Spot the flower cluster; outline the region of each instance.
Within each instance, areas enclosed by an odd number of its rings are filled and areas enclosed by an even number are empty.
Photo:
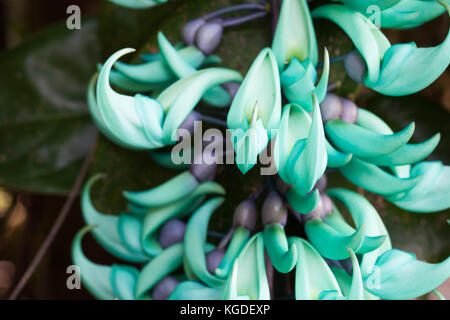
[[[113,142],[130,149],[153,150],[174,145],[178,140],[177,131],[181,128],[193,130],[194,120],[203,116],[194,110],[200,101],[227,112],[226,127],[232,130],[232,143],[238,168],[244,175],[257,164],[258,155],[272,147],[277,176],[266,177],[254,194],[244,197],[235,209],[233,223],[218,244],[211,243],[210,219],[226,198],[226,190],[214,180],[217,174],[217,162],[195,163],[165,183],[145,191],[126,191],[122,194],[128,203],[127,211],[117,216],[101,213],[93,205],[90,198],[91,187],[103,176],[93,176],[86,185],[82,195],[82,210],[87,226],[78,233],[73,243],[72,254],[74,263],[80,267],[83,282],[92,294],[101,299],[272,299],[268,267],[285,274],[295,269],[295,299],[408,299],[418,297],[432,291],[450,277],[450,258],[435,264],[418,261],[413,254],[392,248],[388,231],[375,208],[361,194],[342,188],[327,189],[327,170],[337,170],[353,184],[380,195],[400,208],[421,213],[441,211],[450,207],[450,168],[439,161],[424,161],[436,147],[440,138],[439,133],[424,142],[408,144],[414,132],[414,123],[395,133],[381,118],[347,99],[328,92],[328,77],[332,66],[326,48],[320,66],[318,46],[312,18],[330,19],[346,32],[356,47],[356,51],[344,57],[345,68],[351,78],[385,95],[408,95],[426,87],[448,68],[450,60],[450,38],[433,48],[417,48],[414,43],[392,45],[379,29],[364,14],[370,5],[379,5],[383,27],[406,28],[418,26],[450,9],[444,1],[362,0],[321,5],[311,12],[306,0],[283,0],[271,48],[262,49],[245,76],[233,70],[210,66],[221,62],[212,52],[219,45],[225,28],[267,14],[267,5],[243,5],[223,9],[187,23],[183,31],[184,45],[172,45],[162,33],[157,34],[160,53],[142,56],[144,63],[132,65],[118,62],[120,58],[134,49],[123,49],[112,55],[93,77],[88,90],[88,101],[92,116],[100,131]],[[118,258],[142,266],[96,264],[86,259],[81,247],[82,238],[89,231],[108,252]],[[306,236],[288,235],[285,229],[290,212],[302,223]],[[249,16],[228,20],[219,18],[222,14],[240,10],[254,11]],[[114,1],[135,8],[147,7],[163,1]],[[351,225],[339,211],[338,204],[345,207],[353,221]],[[157,158],[160,164],[173,168],[168,156]],[[111,84],[118,88],[136,95],[130,96],[114,91]],[[258,197],[264,197],[261,210],[255,205]],[[152,92],[150,97],[139,92]],[[322,65],[320,80],[317,72]]]

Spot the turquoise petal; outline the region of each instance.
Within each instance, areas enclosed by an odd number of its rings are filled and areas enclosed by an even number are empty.
[[[214,182],[205,182],[201,184],[192,192],[186,197],[174,202],[161,207],[156,207],[149,210],[144,217],[142,234],[141,235],[141,240],[143,245],[144,251],[153,256],[159,254],[161,251],[161,247],[159,243],[155,241],[156,231],[166,222],[171,219],[186,217],[200,205],[208,194],[221,195],[225,195],[225,190],[218,184]]]
[[[135,107],[140,108],[139,104],[144,103],[146,108],[149,108],[148,112],[149,118],[143,118],[150,120],[152,116],[157,118],[150,121],[154,125],[156,120],[161,125],[162,118],[162,112],[161,107],[157,101],[151,99],[135,98],[117,93],[111,88],[109,81],[111,67],[117,59],[126,54],[135,50],[133,49],[124,49],[117,52],[108,59],[100,72],[97,84],[97,101],[99,113],[110,133],[116,137],[116,139],[125,141],[130,148],[141,149],[148,149],[159,148],[161,144],[154,144],[148,137],[144,126]],[[159,135],[161,134],[159,128]]]
[[[270,225],[266,225],[264,229],[264,244],[270,259],[272,263],[276,270],[282,273],[288,273],[294,268],[297,261],[297,249],[293,244],[288,242],[283,226],[278,224],[274,224]]]
[[[158,34],[158,42],[161,52],[163,58],[165,62],[177,76],[179,78],[183,78],[191,75],[197,71],[196,69],[183,59],[183,58],[177,51],[170,43],[161,31]],[[223,107],[231,105],[231,96],[223,87],[218,86],[211,89],[204,94],[203,99],[208,104],[218,107]]]
[[[261,119],[263,127],[267,130],[269,139],[272,137],[271,129],[277,129],[281,115],[281,94],[279,74],[276,60],[271,50],[268,48],[262,50],[253,63],[238,91],[233,101],[227,116],[227,124],[229,129],[239,129],[246,130],[248,127],[242,124],[250,124],[255,113],[254,111],[257,107],[257,119]]]
[[[350,38],[365,61],[367,66],[367,73],[364,79],[370,82],[376,82],[380,76],[380,67],[382,58],[390,46],[390,42],[372,22],[358,12],[339,4],[329,4],[320,6],[312,11],[312,18],[323,18],[331,20],[344,30]]]
[[[412,188],[420,181],[421,177],[419,176],[402,179],[392,175],[377,166],[367,163],[357,158],[353,158],[348,164],[339,169],[342,175],[348,179],[352,183],[372,192],[386,196],[406,191]]]
[[[397,195],[392,197],[388,197],[387,199],[403,209],[410,211],[423,213],[440,211],[450,208],[450,166],[444,166],[439,162],[423,162],[414,166],[411,171],[411,176],[421,176],[422,178],[418,184],[403,195]]]
[[[332,266],[331,265],[331,269],[342,291],[342,293],[346,298],[349,294],[352,283],[352,278],[345,270]],[[379,298],[375,296],[370,293],[364,288],[363,287],[364,292],[363,293],[363,299],[366,300],[379,300]]]
[[[187,224],[185,234],[185,242],[187,245],[185,249],[186,257],[189,265],[192,269],[193,273],[203,282],[212,287],[222,287],[225,283],[225,279],[221,278],[216,275],[209,272],[206,265],[206,248],[205,246],[209,221],[211,216],[214,212],[223,202],[224,198],[214,198],[204,204],[195,211]]]
[[[211,288],[204,285],[198,282],[194,281],[184,281],[177,286],[169,298],[169,300],[221,300],[223,293],[223,288]]]
[[[177,164],[173,163],[171,156],[171,152],[166,152],[160,151],[162,152],[156,151],[151,151],[150,153],[150,157],[159,165],[165,167],[169,169],[180,170],[185,170],[189,168],[191,164],[187,164],[181,163],[183,164]]]
[[[116,297],[111,286],[111,267],[103,265],[96,264],[88,260],[82,251],[81,242],[85,234],[94,228],[93,226],[86,226],[78,232],[73,241],[72,248],[72,260],[74,264],[80,268],[80,273],[81,279],[84,285],[96,298],[104,300],[114,300]]]
[[[221,84],[228,82],[241,82],[242,76],[237,72],[229,69],[219,68],[209,68],[197,72],[176,82],[159,95],[157,99],[161,104],[166,113],[166,117],[163,128],[163,142],[167,144],[174,144],[177,140],[175,135],[177,130],[207,91]]]
[[[250,231],[243,227],[237,227],[233,234],[231,241],[227,248],[225,255],[219,265],[215,271],[215,274],[220,277],[225,278],[230,274],[233,264],[236,258],[240,253],[247,243],[250,236]]]
[[[264,250],[264,242],[262,233],[257,233],[250,239],[234,263],[232,271],[227,281],[224,292],[223,299],[228,300],[270,300],[270,292],[266,272]]]
[[[278,64],[278,68],[283,71],[285,64],[289,64],[292,58],[296,58],[303,61],[309,58],[312,62],[314,66],[318,63],[318,53],[315,32],[308,5],[306,0],[285,0],[282,4],[279,18],[272,45],[272,49],[276,58]]]
[[[397,249],[393,249],[386,252],[378,258],[375,266],[378,279],[375,282],[374,286],[367,284],[371,275],[364,277],[365,285],[369,292],[383,299],[394,299],[398,300],[415,298],[425,294],[436,288],[450,277],[450,257],[440,263],[433,264],[422,262],[417,260],[414,254],[408,253]]]
[[[296,188],[290,188],[286,196],[289,203],[296,212],[303,214],[307,214],[314,210],[319,202],[319,192],[320,191],[316,190],[310,194],[301,194],[294,189]]]
[[[129,201],[137,205],[149,208],[154,207],[163,206],[181,199],[185,197],[195,189],[199,184],[195,177],[189,171],[185,171],[177,176],[162,184],[149,190],[136,192],[128,191],[123,192],[124,197]]]
[[[387,231],[379,214],[369,201],[357,193],[341,188],[327,190],[327,194],[331,197],[344,203],[350,212],[356,226],[365,225],[365,230],[366,242],[368,237],[383,239],[379,245],[375,245],[376,249],[363,252],[364,254],[361,263],[361,268],[363,275],[369,273],[377,258],[386,251],[391,249],[391,242]],[[340,221],[332,221],[331,216],[326,216],[325,221],[332,226],[345,232],[342,228],[342,224],[346,224],[345,228],[349,228],[344,219],[341,217]],[[339,220],[339,215],[334,216]],[[368,246],[365,242],[362,246]],[[340,222],[340,226],[336,224]],[[348,230],[353,230],[352,228]]]
[[[115,256],[121,259],[132,262],[144,262],[148,261],[150,257],[143,252],[137,252],[131,251],[123,242],[118,230],[119,218],[118,216],[106,215],[97,211],[92,204],[90,197],[90,192],[92,185],[102,177],[101,175],[96,175],[89,179],[82,192],[81,206],[84,219],[87,225],[94,225],[99,226],[92,231],[94,237],[102,247]]]
[[[118,72],[130,79],[139,83],[156,85],[154,84],[172,83],[178,79],[162,59],[153,61],[136,65],[131,65],[118,62],[114,64],[114,66]],[[179,50],[178,53],[184,61],[196,69],[201,65],[205,58],[202,52],[193,46],[189,46]]]
[[[340,150],[347,153],[351,153],[359,157],[375,157],[389,154],[397,150],[409,141],[414,131],[414,123],[412,123],[400,132],[389,135],[382,135],[357,125],[345,122],[339,119],[334,119],[329,121],[325,125],[325,130],[332,143]]]
[[[377,6],[378,10],[385,10],[390,8],[403,0],[340,0],[343,4],[353,9],[364,13],[367,11],[368,7],[375,5]]]
[[[327,166],[331,168],[338,168],[343,166],[349,163],[353,156],[353,154],[349,154],[340,152],[335,149],[328,141],[325,137],[325,146],[327,154]]]
[[[141,299],[148,298],[149,291],[160,281],[165,277],[173,272],[181,266],[183,262],[184,246],[182,242],[171,246],[162,252],[146,265],[142,269],[137,280],[136,290],[136,294],[137,299]]]
[[[353,234],[343,234],[324,222],[319,217],[308,221],[305,225],[305,231],[309,240],[320,254],[326,258],[340,260],[348,258],[349,254],[346,248],[350,248],[356,251],[360,249],[364,242],[365,226],[363,225],[357,229]]]
[[[305,240],[296,237],[291,239],[297,248],[298,257],[295,274],[295,296],[297,300],[314,300],[318,299],[322,291],[335,291],[341,296],[341,292],[339,286],[333,274],[328,266],[317,251]]]
[[[325,138],[321,114],[317,98],[314,94],[313,96],[313,104],[314,106],[311,125],[307,139],[300,156],[294,159],[291,154],[288,160],[288,170],[289,174],[294,175],[293,184],[296,190],[296,192],[305,194],[311,192],[317,182],[324,174],[327,164],[327,155],[325,145]]]
[[[113,265],[110,272],[111,278],[111,286],[116,297],[121,300],[135,300],[135,295],[134,297],[137,280],[139,275],[139,271],[134,267],[119,265]]]

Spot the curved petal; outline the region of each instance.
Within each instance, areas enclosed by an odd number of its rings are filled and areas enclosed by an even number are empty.
[[[317,45],[314,28],[310,14],[309,8],[306,0],[285,0],[282,4],[279,18],[272,45],[272,49],[277,60],[279,69],[283,71],[285,64],[289,63],[292,58],[296,56],[301,62],[309,58],[315,66],[318,61]]]
[[[82,192],[81,206],[84,219],[87,225],[95,225],[99,226],[92,231],[94,237],[102,247],[115,256],[121,259],[132,262],[143,262],[148,261],[150,257],[143,252],[137,252],[131,251],[123,242],[118,230],[119,218],[118,216],[106,215],[97,211],[93,205],[90,198],[90,192],[92,185],[103,177],[100,175],[96,175],[89,179]]]
[[[137,205],[150,208],[151,207],[163,206],[181,199],[185,197],[195,189],[199,184],[195,177],[189,171],[185,171],[177,176],[162,184],[149,190],[136,192],[128,191],[123,192],[124,197],[129,201]]]
[[[231,129],[247,129],[247,125],[252,121],[255,107],[258,108],[257,119],[261,119],[264,127],[268,132],[269,139],[271,136],[271,130],[277,128],[281,117],[281,94],[279,74],[276,60],[271,50],[267,48],[262,50],[253,63],[239,89],[233,101],[227,116],[227,126]]]
[[[196,211],[192,216],[187,224],[185,234],[185,243],[188,244],[185,249],[186,258],[194,274],[203,282],[212,287],[220,287],[225,284],[225,280],[209,272],[206,265],[206,249],[205,247],[206,243],[207,231],[210,218],[214,212],[223,202],[224,198],[214,198],[204,204],[199,208]]]
[[[334,119],[329,121],[325,125],[326,134],[331,141],[339,150],[347,153],[351,153],[359,157],[375,157],[389,154],[397,150],[407,143],[412,136],[415,127],[414,123],[409,124],[407,127],[397,133],[389,135],[382,135],[357,125],[345,122],[339,119]]]
[[[143,223],[143,228],[141,236],[141,240],[143,245],[144,251],[153,256],[158,254],[162,251],[160,244],[155,239],[156,234],[155,233],[164,223],[171,219],[186,217],[200,205],[208,194],[223,195],[225,194],[225,190],[218,184],[214,182],[204,182],[197,187],[193,192],[186,197],[168,205],[150,209],[146,214]]]
[[[173,46],[169,42],[162,32],[158,32],[158,44],[160,48],[162,57],[171,70],[176,74],[178,78],[183,78],[189,76],[197,71],[193,66],[186,62]],[[223,88],[218,86],[211,89],[204,94],[203,99],[206,103],[214,106],[221,107],[229,106],[231,102],[231,95]]]
[[[315,249],[305,240],[296,237],[291,239],[297,248],[298,256],[298,260],[296,265],[295,278],[295,296],[297,300],[314,300],[318,299],[322,291],[336,291],[338,295],[342,295],[338,284],[332,272],[326,263]]]
[[[146,265],[142,269],[137,280],[136,291],[136,297],[139,299],[148,298],[148,292],[161,280],[166,276],[173,272],[181,266],[183,262],[184,245],[182,242],[171,246],[162,252]]]
[[[327,166],[331,168],[338,168],[344,166],[350,162],[353,156],[353,154],[349,154],[340,152],[335,149],[329,142],[325,137],[325,146],[327,154]]]
[[[364,280],[366,288],[372,293],[384,299],[409,299],[418,297],[431,291],[437,287],[450,277],[450,257],[440,263],[432,264],[416,260],[416,255],[395,249],[386,252],[377,259],[373,274],[366,276]],[[378,278],[374,281],[374,285],[370,285],[370,277]]]
[[[420,181],[421,177],[419,176],[403,179],[398,178],[388,173],[382,169],[374,165],[365,162],[354,157],[347,165],[339,169],[342,175],[354,184],[359,186],[369,191],[383,195],[391,195],[406,191],[412,188]]]
[[[166,117],[163,128],[163,141],[167,144],[172,144],[178,140],[173,139],[175,132],[194,108],[206,92],[212,88],[227,82],[241,82],[242,76],[237,72],[232,70],[221,68],[209,68],[197,72],[189,76],[179,80],[167,89],[157,98],[166,112]]]
[[[215,271],[215,274],[220,277],[225,278],[230,274],[233,264],[236,258],[240,253],[247,243],[250,236],[250,231],[243,227],[238,227],[234,232],[231,241],[227,248],[225,255],[219,265]]]
[[[294,268],[297,261],[297,249],[292,243],[288,243],[288,240],[284,231],[284,227],[278,224],[273,224],[265,226],[264,231],[264,244],[270,259],[272,263],[276,270],[282,273],[288,273]]]
[[[224,292],[223,299],[230,300],[270,300],[270,291],[266,273],[264,253],[264,242],[262,233],[257,233],[250,239],[234,263],[232,271],[227,281]]]
[[[108,0],[111,2],[121,6],[133,9],[146,9],[159,4],[167,1],[163,0],[157,1],[147,0]]]
[[[319,202],[319,192],[320,191],[316,190],[310,194],[301,194],[296,191],[295,188],[290,188],[286,196],[287,199],[292,208],[297,212],[301,214],[307,214],[311,212],[311,211],[315,209]]]
[[[323,18],[331,20],[344,30],[351,39],[357,49],[365,61],[367,66],[367,73],[365,77],[366,81],[374,82],[378,80],[380,71],[380,62],[386,51],[390,46],[390,42],[372,22],[358,12],[339,4],[329,4],[320,6],[312,11],[312,18]]]

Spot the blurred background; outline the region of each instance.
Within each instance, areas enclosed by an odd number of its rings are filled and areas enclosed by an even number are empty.
[[[9,187],[8,183],[0,183],[8,187],[0,189],[0,299],[7,298],[8,294],[25,270],[49,231],[66,198],[61,192],[52,192],[53,184],[44,195],[29,191],[14,191],[22,188]],[[82,19],[99,14],[104,5],[101,0],[0,0],[0,51],[4,52],[19,47],[32,37],[56,23],[64,22],[67,17],[66,7],[75,4],[81,7]],[[78,198],[54,243],[22,292],[18,299],[91,299],[90,294],[83,290],[68,290],[66,286],[67,277],[66,268],[71,265],[70,246],[74,235],[83,225]],[[418,258],[436,262],[450,254],[450,239],[446,219],[450,218],[448,211],[429,218],[417,214],[400,212],[385,212],[384,216],[392,226],[391,230],[394,243],[400,248],[417,253]],[[418,114],[423,114],[426,128],[435,131],[448,132],[450,105],[450,71],[448,70],[434,84],[416,96],[409,99],[410,105],[402,103],[401,108],[422,109]],[[420,46],[436,45],[442,41],[448,31],[448,18],[443,16],[422,27],[404,31],[386,31],[391,42],[405,42],[414,41]],[[384,110],[389,118],[396,118],[395,109],[390,109],[388,100],[379,101],[363,89],[358,93],[362,98],[361,105],[377,105],[378,110]],[[90,244],[86,249],[87,255],[99,261],[107,262],[110,257],[90,238]],[[448,135],[439,151],[440,157],[449,165]],[[440,288],[446,297],[450,299],[450,285],[449,281]],[[90,130],[86,135],[86,146],[92,142]],[[24,167],[18,167],[10,173],[20,175]],[[22,93],[18,90],[13,97],[21,99]],[[11,73],[16,71],[0,69],[2,72]],[[403,115],[405,119],[410,116],[406,110]],[[375,203],[380,200],[372,196],[371,200]],[[4,150],[0,150],[0,165],[2,161],[2,154]],[[384,205],[379,204],[378,209],[383,211]],[[0,110],[0,118],[6,113]],[[15,142],[11,138],[10,145]]]

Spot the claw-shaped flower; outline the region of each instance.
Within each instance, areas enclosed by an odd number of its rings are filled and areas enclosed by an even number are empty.
[[[318,61],[318,54],[316,38],[307,2],[306,0],[285,0],[282,4],[279,20],[275,33],[273,42],[272,49],[277,60],[280,73],[281,84],[284,93],[290,102],[298,104],[305,108],[308,112],[312,112],[311,94],[315,93],[320,103],[325,96],[328,84],[329,68],[329,59],[327,50],[325,48],[324,61],[324,67],[320,81],[316,85],[317,77],[317,73],[316,69]]]
[[[371,0],[364,1],[358,0],[339,0],[345,5],[352,8],[369,17],[375,13],[370,7],[376,5],[380,15],[379,18],[380,27],[384,28],[407,29],[417,27],[437,17],[445,12],[445,8],[437,1],[417,0],[387,0],[383,1]]]
[[[312,98],[314,107],[312,117],[302,108],[297,105],[293,104],[285,106],[280,124],[280,130],[275,142],[275,163],[279,174],[283,181],[294,186],[295,194],[304,197],[313,197],[317,196],[313,190],[317,182],[324,173],[327,165],[327,157],[323,124],[320,110],[317,98],[314,94]],[[310,213],[300,209],[295,208],[299,213]],[[288,195],[288,199],[294,196],[292,193]]]
[[[407,95],[420,91],[436,80],[446,69],[450,62],[450,31],[446,38],[440,45],[433,47],[419,48],[413,43],[391,45],[389,41],[379,29],[367,18],[358,12],[342,5],[332,4],[318,7],[311,13],[314,18],[323,18],[331,20],[343,29],[351,39],[359,52],[360,56],[349,55],[345,64],[348,74],[355,80],[383,94],[394,96]],[[443,6],[450,12],[449,6],[441,1]],[[419,68],[422,72],[416,73]]]
[[[227,127],[232,130],[232,140],[234,149],[236,153],[236,162],[242,173],[248,172],[256,163],[257,157],[266,147],[269,141],[273,136],[272,128],[277,130],[281,115],[281,95],[277,63],[271,50],[268,48],[262,50],[253,63],[237,93],[230,108],[227,119]]]
[[[98,77],[96,95],[92,83],[89,92],[89,100],[91,113],[95,122],[104,134],[115,142],[123,146],[134,149],[155,149],[175,143],[177,130],[205,93],[212,88],[224,83],[242,80],[241,74],[231,70],[219,68],[212,68],[199,71],[178,81],[165,90],[155,99],[139,94],[133,97],[120,94],[114,91],[110,86],[109,80],[111,67],[119,57],[135,50],[131,49],[123,49],[111,56],[104,65]]]

